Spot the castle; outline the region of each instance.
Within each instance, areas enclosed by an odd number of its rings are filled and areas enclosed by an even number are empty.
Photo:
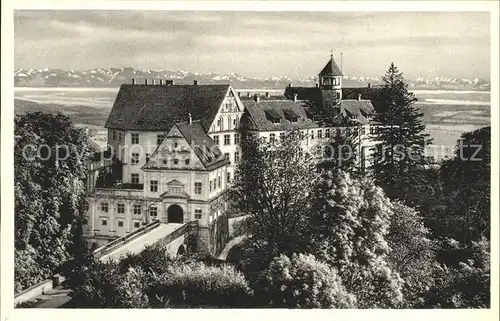
[[[209,253],[216,253],[218,234],[225,233],[228,205],[224,196],[234,177],[236,167],[241,158],[240,142],[243,134],[249,133],[269,141],[278,141],[287,131],[297,129],[305,135],[303,146],[309,149],[320,145],[329,139],[338,128],[326,127],[311,117],[308,108],[311,102],[323,108],[336,108],[355,122],[358,133],[358,146],[361,154],[360,166],[365,167],[366,154],[364,150],[370,146],[370,123],[373,107],[369,100],[355,99],[342,99],[342,74],[332,56],[319,74],[319,82],[315,87],[303,88],[288,86],[281,97],[267,95],[263,96],[244,97],[229,85],[202,85],[195,82],[191,85],[176,85],[167,80],[153,81],[138,84],[136,80],[121,86],[105,126],[108,132],[109,159],[97,158],[90,168],[88,178],[88,206],[85,210],[84,228],[86,237],[101,246],[116,238],[127,234],[152,221],[164,223],[181,223],[197,221],[199,234],[204,236],[205,247]]]

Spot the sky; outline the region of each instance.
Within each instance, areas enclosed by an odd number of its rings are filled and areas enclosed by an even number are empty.
[[[383,75],[393,61],[406,76],[425,77],[490,78],[490,18],[487,12],[281,12],[145,11],[54,10],[18,11],[14,12],[14,34],[15,68],[53,68],[80,70],[109,67],[132,67],[142,69],[186,70],[193,72],[236,73],[250,77],[286,76],[295,78],[316,75],[326,62],[332,51],[339,66],[341,53],[343,74],[374,77]]]

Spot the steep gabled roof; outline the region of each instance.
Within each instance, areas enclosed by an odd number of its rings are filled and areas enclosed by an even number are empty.
[[[200,121],[195,121],[190,124],[187,122],[176,123],[177,127],[191,147],[206,169],[210,171],[225,165],[229,165],[230,161],[224,158],[223,154],[219,148],[214,142],[210,136],[208,136]]]
[[[344,112],[349,116],[355,115],[357,122],[363,124],[368,124],[370,116],[375,112],[373,106],[369,100],[341,100],[340,107],[342,112]]]
[[[105,126],[107,128],[126,130],[155,131],[168,131],[175,123],[187,120],[189,112],[194,120],[200,120],[204,128],[208,128],[213,121],[223,100],[229,89],[230,85],[137,85],[123,84],[121,86]]]
[[[258,102],[252,101],[245,102],[245,107],[247,115],[251,118],[258,130],[263,131],[283,131],[297,129],[314,128],[318,125],[308,118],[306,111],[307,103],[302,101],[280,100],[269,100],[267,101],[262,101]],[[290,111],[297,115],[299,121],[295,122],[290,122],[285,116],[285,111],[289,112]],[[267,116],[267,114],[271,114],[275,117],[280,119],[280,123],[273,123]]]
[[[343,76],[342,72],[341,71],[335,62],[332,55],[330,59],[322,70],[319,74],[319,76]]]

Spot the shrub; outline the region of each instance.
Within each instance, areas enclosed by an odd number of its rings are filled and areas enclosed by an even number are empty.
[[[281,255],[273,259],[268,269],[264,274],[264,278],[263,283],[266,284],[264,291],[268,292],[269,304],[274,307],[285,308],[350,308],[355,307],[355,297],[344,289],[336,270],[321,262],[317,261],[313,255],[293,254],[291,259],[285,255]]]
[[[212,307],[216,308],[235,307],[246,307],[251,299],[252,292],[242,273],[238,272],[233,266],[227,265],[223,265],[219,267],[212,267],[200,262],[194,262],[187,264],[176,264],[168,269],[168,272],[158,277],[155,284],[149,292],[150,299],[155,299],[154,305],[160,305],[164,302],[170,302],[173,306],[180,307]]]

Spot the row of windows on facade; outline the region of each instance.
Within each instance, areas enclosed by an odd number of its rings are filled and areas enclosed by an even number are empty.
[[[223,144],[224,146],[231,145],[231,135],[229,134],[225,134],[223,137]],[[241,137],[239,133],[236,133],[234,136],[234,143],[235,145],[239,145],[240,143],[240,137]],[[213,138],[213,140],[216,145],[220,145],[219,135],[214,135]]]
[[[122,133],[120,132],[113,131],[112,134],[112,140],[115,141],[121,142],[122,140]],[[132,133],[131,136],[131,144],[139,144],[140,142],[140,138],[139,140],[140,134],[136,133]],[[163,140],[165,136],[166,135],[160,134],[162,135],[157,135],[156,145],[160,145]]]
[[[325,129],[318,129],[316,132],[316,136],[315,134],[315,130],[311,130],[310,133],[310,137],[313,141],[315,139],[330,138],[333,133],[334,135],[334,129],[330,129],[329,128]],[[270,133],[269,138],[270,142],[275,142],[276,140],[276,134],[274,133]],[[361,135],[365,135],[366,131],[364,127],[360,127],[360,131],[359,134]],[[352,129],[350,127],[346,127],[345,131],[348,135],[351,134]],[[284,140],[285,136],[285,132],[280,132],[280,141]],[[337,128],[336,131],[337,135],[340,135],[343,131],[339,128]],[[374,132],[374,128],[370,126],[370,133],[373,134]],[[305,134],[304,130],[301,134]],[[324,132],[324,137],[323,135]]]
[[[154,220],[157,219],[158,213],[158,208],[155,206],[150,206],[149,209],[149,214],[150,218]],[[134,204],[133,207],[133,211],[134,215],[141,215],[142,213],[142,205],[140,204]],[[100,208],[101,212],[108,213],[109,211],[109,203],[105,202],[100,203]],[[117,204],[116,208],[116,212],[119,214],[125,214],[125,204]],[[196,208],[195,211],[195,219],[201,219],[202,217],[202,211],[200,208]],[[84,220],[84,224],[88,224],[86,220]],[[119,227],[123,226],[118,223]],[[86,208],[86,211],[88,211],[88,208]],[[201,187],[201,182],[200,184],[200,189]],[[117,221],[120,222],[120,220]]]
[[[190,158],[186,158],[182,160],[175,158],[174,158],[170,160],[165,158],[163,159],[162,160],[162,164],[165,166],[169,164],[170,162],[170,165],[178,165],[183,164],[188,167],[191,163],[191,159]],[[131,164],[134,165],[138,165],[140,161],[140,154],[138,153],[131,153]],[[151,154],[150,153],[146,153],[146,162],[148,162],[151,156]]]
[[[222,116],[218,119],[217,123],[217,127],[218,127],[220,131],[228,129],[226,130],[238,129],[239,127],[239,117],[237,116],[234,117],[236,118],[231,118],[231,116],[227,116],[227,123],[226,121],[227,127],[225,127],[223,116]],[[212,128],[212,131],[215,131],[215,128]]]
[[[221,176],[219,176],[210,181],[209,188],[209,192],[214,191],[221,187]],[[168,190],[170,194],[175,194],[177,195],[182,193],[182,188],[179,186],[170,186]],[[195,194],[201,195],[203,193],[202,182],[195,182],[194,189]],[[150,192],[158,192],[158,180],[150,180]],[[136,172],[131,175],[131,184],[140,184],[140,176]],[[231,183],[231,173],[227,171],[226,176],[226,183]]]
[[[182,162],[185,166],[189,166],[191,162],[189,157],[188,158],[181,160],[175,158],[171,160],[167,159],[162,159],[162,163],[164,166],[171,165],[178,165]],[[140,154],[138,153],[132,153],[131,156],[131,164],[134,165],[138,165],[140,161]],[[238,151],[234,153],[234,163],[238,163],[240,159],[240,154]],[[230,161],[231,161],[230,157],[230,153],[224,153],[225,160],[226,159]],[[146,162],[148,162],[150,158],[150,154],[148,152],[146,155]]]

